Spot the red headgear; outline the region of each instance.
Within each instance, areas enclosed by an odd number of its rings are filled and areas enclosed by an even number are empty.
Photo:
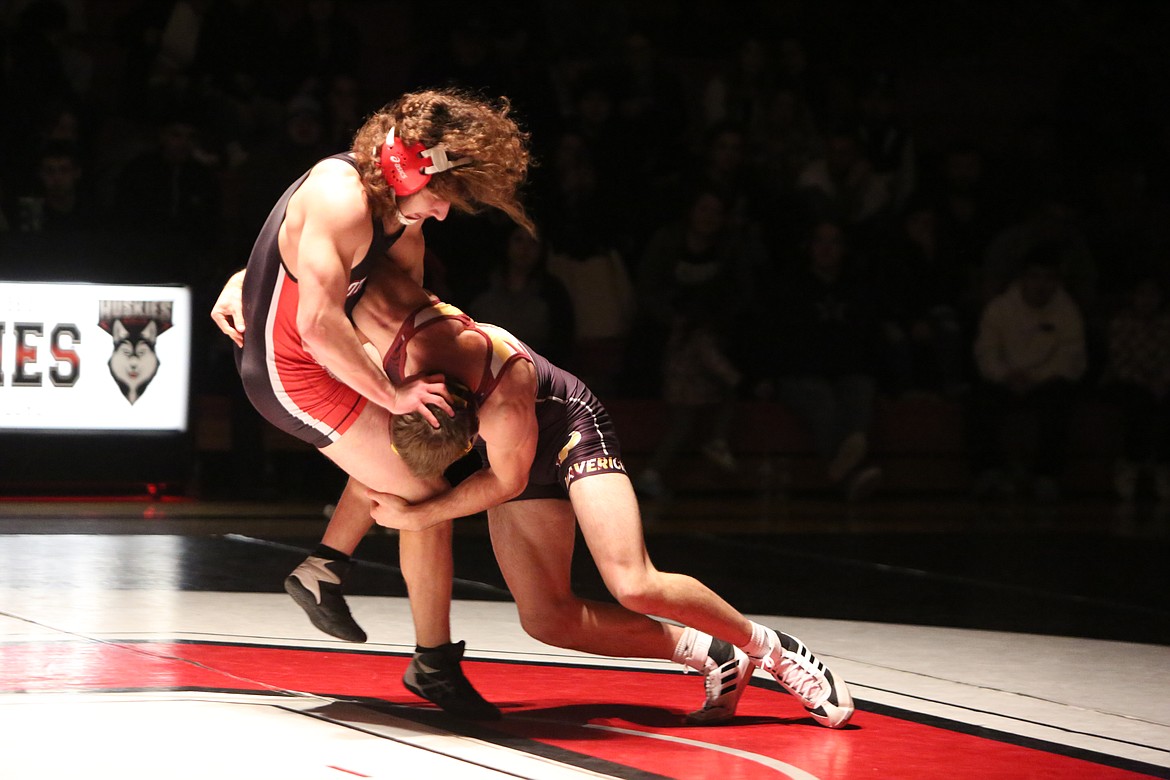
[[[448,160],[445,145],[439,144],[429,149],[420,142],[407,146],[400,139],[395,137],[395,129],[391,128],[381,149],[379,157],[381,169],[386,180],[397,196],[402,197],[416,193],[428,184],[432,175],[473,161],[469,159]]]

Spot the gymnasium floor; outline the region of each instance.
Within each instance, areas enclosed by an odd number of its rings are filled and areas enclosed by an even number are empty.
[[[1170,518],[1154,506],[1126,512],[1104,503],[1070,501],[1056,507],[882,500],[852,508],[833,501],[713,497],[646,506],[647,543],[658,566],[697,575],[745,611],[804,639],[849,684],[860,709],[848,729],[820,728],[767,677],[756,676],[732,726],[687,728],[681,718],[701,701],[701,679],[669,663],[589,657],[540,645],[523,635],[494,564],[481,520],[463,520],[456,537],[455,637],[467,640],[467,674],[506,714],[501,723],[473,724],[453,720],[411,696],[399,683],[413,642],[393,535],[371,535],[359,549],[350,600],[371,641],[357,646],[317,633],[281,589],[281,580],[315,542],[324,523],[320,504],[162,501],[0,501],[0,777],[6,780],[84,778],[542,778],[1107,778],[1170,777]],[[595,569],[583,558],[574,577],[580,593],[602,595]]]

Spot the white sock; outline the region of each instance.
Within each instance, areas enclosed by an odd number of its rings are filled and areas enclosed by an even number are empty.
[[[740,648],[752,658],[759,659],[768,653],[774,645],[779,644],[779,639],[773,630],[751,620],[752,630],[751,640]]]
[[[700,672],[706,672],[709,659],[708,653],[712,640],[711,636],[689,627],[685,627],[672,656],[673,661]]]

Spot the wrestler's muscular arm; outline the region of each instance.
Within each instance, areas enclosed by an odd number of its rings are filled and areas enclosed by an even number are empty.
[[[341,381],[371,401],[397,414],[419,411],[434,424],[438,423],[422,404],[433,403],[446,408],[441,378],[429,377],[396,388],[364,349],[345,312],[345,301],[353,259],[363,254],[372,239],[370,217],[361,185],[347,165],[327,167],[324,163],[312,173],[290,202],[288,214],[281,228],[280,247],[286,263],[297,277],[300,297],[297,315],[297,326],[306,350]]]
[[[211,311],[211,317],[221,331],[242,348],[246,326],[243,315],[242,292],[245,270],[240,270],[231,276],[225,284]],[[388,251],[389,258],[394,267],[409,275],[414,282],[421,286],[423,282],[425,244],[421,222],[404,228],[403,233]]]
[[[486,445],[490,466],[473,474],[450,491],[413,505],[396,496],[371,491],[374,518],[380,524],[404,530],[421,530],[439,522],[472,515],[496,506],[518,495],[525,488],[536,450],[539,429],[535,412],[536,372],[529,361],[516,361],[506,372],[500,383],[479,411],[480,435]]]

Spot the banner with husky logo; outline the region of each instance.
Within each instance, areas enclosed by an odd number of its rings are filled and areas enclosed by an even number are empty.
[[[0,282],[0,429],[53,430],[182,431],[186,429],[189,391],[191,324],[190,290],[180,287]]]

